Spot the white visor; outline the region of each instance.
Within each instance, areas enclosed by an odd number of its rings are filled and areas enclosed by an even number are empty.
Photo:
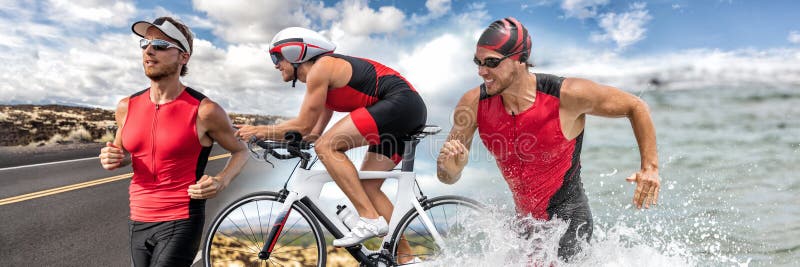
[[[187,53],[191,54],[191,49],[187,39],[181,32],[177,27],[167,20],[157,19],[152,23],[145,21],[138,21],[132,25],[132,31],[140,37],[144,37],[148,28],[152,26],[157,28],[166,35],[171,38],[179,42],[182,47]],[[191,32],[188,33],[191,35]]]

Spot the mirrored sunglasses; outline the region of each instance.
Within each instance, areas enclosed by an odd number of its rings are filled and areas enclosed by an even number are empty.
[[[166,50],[170,48],[176,48],[182,52],[186,52],[179,46],[171,42],[160,39],[151,39],[153,40],[145,39],[144,38],[140,40],[140,46],[142,49],[146,49],[150,44],[155,50],[161,51]]]

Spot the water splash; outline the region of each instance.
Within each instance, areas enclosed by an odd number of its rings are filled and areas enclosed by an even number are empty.
[[[719,244],[702,244],[704,251],[697,251],[698,244],[696,238],[704,236],[718,236],[722,234],[704,225],[688,225],[689,229],[684,229],[670,222],[646,223],[636,220],[628,220],[621,215],[614,224],[595,224],[592,240],[581,244],[582,251],[566,262],[557,256],[559,238],[567,231],[568,222],[556,218],[550,221],[535,220],[529,217],[517,218],[511,210],[501,208],[497,205],[489,205],[489,211],[485,216],[463,223],[473,234],[465,235],[453,243],[462,245],[450,247],[434,262],[426,266],[719,266],[749,266],[750,259],[743,260],[727,255],[719,249]],[[534,229],[527,234],[522,234],[526,229]],[[690,236],[695,236],[695,241],[691,240]]]

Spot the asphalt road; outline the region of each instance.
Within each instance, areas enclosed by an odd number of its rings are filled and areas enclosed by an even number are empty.
[[[129,212],[127,191],[130,179],[126,178],[115,181],[8,204],[0,204],[0,266],[130,266],[128,235],[128,224]],[[100,167],[98,160],[94,158],[59,163],[0,169],[0,200],[26,194],[124,174],[132,172],[129,167],[114,171],[106,171]],[[227,203],[248,192],[267,189],[274,190],[276,183],[264,183],[263,175],[267,167],[252,160],[241,174],[220,196],[207,202],[207,227],[222,203]],[[228,157],[208,162],[206,173],[214,174],[223,168]],[[223,153],[216,145],[212,156]],[[287,175],[277,171],[267,171],[271,174]],[[287,171],[291,168],[280,168]]]

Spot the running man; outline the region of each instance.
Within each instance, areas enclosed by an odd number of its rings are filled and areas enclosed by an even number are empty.
[[[146,76],[150,78],[150,87],[121,100],[118,104],[115,116],[118,127],[114,140],[101,149],[100,158],[103,169],[112,170],[132,163],[133,175],[129,189],[130,199],[130,234],[131,258],[133,266],[190,266],[199,247],[204,221],[205,199],[212,198],[222,191],[240,171],[247,161],[246,147],[234,136],[234,130],[225,111],[217,104],[199,92],[182,84],[179,77],[187,74],[187,65],[193,50],[193,37],[189,27],[169,17],[162,17],[151,22],[139,21],[132,25],[133,32],[142,37],[139,44],[142,49],[142,62]],[[214,176],[203,174],[214,141],[232,153],[231,157],[222,171]]]
[[[345,237],[333,241],[333,246],[344,247],[355,245],[371,237],[385,235],[388,229],[387,220],[392,215],[393,204],[380,189],[383,179],[359,180],[355,167],[345,154],[349,149],[370,145],[360,170],[371,171],[384,171],[392,169],[401,161],[404,145],[400,137],[414,132],[425,125],[427,113],[425,104],[412,85],[397,72],[375,61],[333,53],[336,46],[318,33],[304,28],[290,27],[279,32],[272,41],[269,52],[276,69],[280,71],[285,82],[299,80],[306,83],[306,92],[298,117],[280,124],[268,126],[252,126],[242,125],[237,134],[243,138],[255,137],[282,140],[286,131],[298,131],[310,141],[315,140],[315,151],[337,184],[352,202],[360,217]],[[323,134],[333,111],[350,113]],[[399,255],[410,250],[405,241],[401,246]],[[399,262],[412,260],[400,257]]]
[[[648,208],[657,202],[660,185],[658,171],[655,129],[646,103],[637,97],[610,86],[601,85],[585,79],[559,77],[554,75],[528,72],[531,49],[531,38],[524,26],[514,18],[509,17],[492,23],[482,34],[477,44],[474,61],[484,83],[464,94],[454,111],[454,126],[437,159],[437,176],[443,183],[452,184],[459,179],[468,159],[468,152],[476,129],[484,145],[493,154],[513,196],[518,214],[522,216],[531,215],[537,219],[548,220],[554,217],[569,221],[568,230],[559,242],[558,256],[565,260],[579,251],[579,239],[591,239],[593,223],[588,203],[580,178],[580,156],[586,115],[609,117],[626,117],[630,120],[639,148],[641,159],[641,169],[626,179],[637,184],[632,202],[639,208]]]

